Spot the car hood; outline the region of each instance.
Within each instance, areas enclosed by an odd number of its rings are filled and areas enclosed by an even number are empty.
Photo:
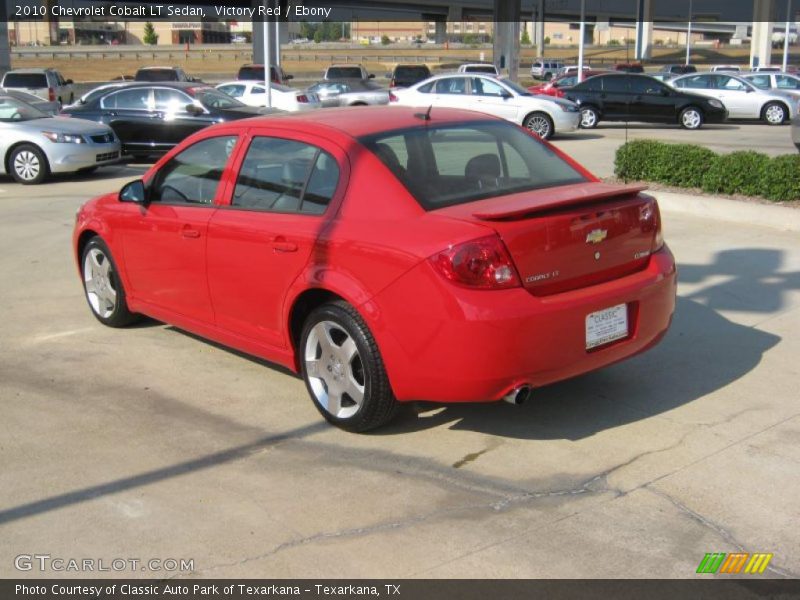
[[[28,121],[23,121],[16,123],[20,128],[35,131],[50,131],[58,133],[69,133],[85,135],[88,134],[105,134],[111,131],[110,127],[104,124],[79,118],[57,117],[49,117],[47,118],[35,119]]]

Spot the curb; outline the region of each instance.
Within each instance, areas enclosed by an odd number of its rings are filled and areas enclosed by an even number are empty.
[[[660,209],[665,212],[680,213],[715,220],[768,227],[784,231],[800,232],[800,210],[791,208],[746,202],[711,196],[699,196],[648,189],[645,193],[655,196],[658,201]]]

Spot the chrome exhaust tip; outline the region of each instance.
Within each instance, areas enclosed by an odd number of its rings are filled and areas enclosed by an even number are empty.
[[[532,388],[527,385],[521,385],[523,386],[516,387],[503,397],[503,400],[508,403],[514,405],[521,405],[527,400],[531,392]]]

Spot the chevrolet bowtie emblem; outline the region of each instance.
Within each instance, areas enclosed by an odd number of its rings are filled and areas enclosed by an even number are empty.
[[[586,237],[586,243],[596,244],[602,242],[607,236],[607,230],[603,229],[595,229],[588,233]]]

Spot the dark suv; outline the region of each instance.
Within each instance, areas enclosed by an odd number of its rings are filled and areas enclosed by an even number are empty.
[[[390,76],[390,87],[409,87],[430,77],[431,73],[430,69],[425,65],[397,65],[392,72]]]
[[[566,91],[565,97],[577,103],[581,111],[581,127],[594,128],[600,120],[666,123],[677,123],[687,129],[698,129],[705,123],[720,123],[727,119],[727,110],[719,100],[677,90],[647,75],[613,73],[592,77]]]

